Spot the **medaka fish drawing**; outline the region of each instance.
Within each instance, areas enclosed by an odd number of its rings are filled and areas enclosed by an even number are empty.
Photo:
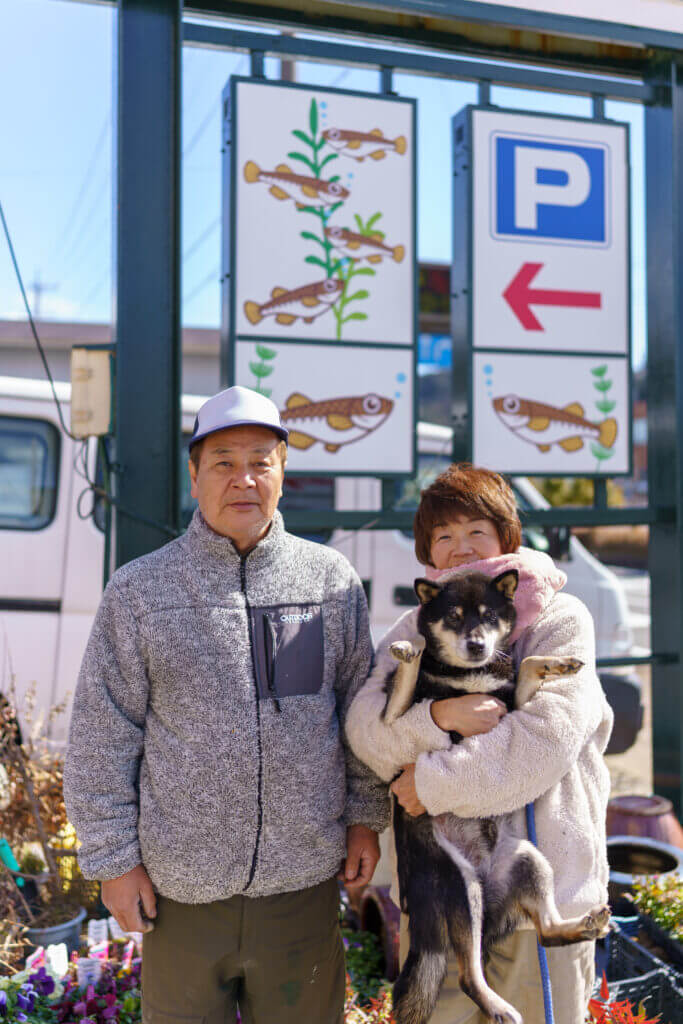
[[[405,249],[403,245],[392,247],[385,244],[380,233],[365,235],[337,226],[324,227],[325,235],[338,253],[355,261],[366,260],[371,263],[381,262],[385,256],[390,256],[395,262],[399,263],[404,259]]]
[[[566,452],[580,451],[587,439],[597,441],[605,448],[611,448],[614,444],[619,430],[615,418],[608,418],[598,423],[587,420],[582,406],[577,402],[559,408],[513,395],[493,399],[494,410],[506,426],[520,438],[538,447],[540,452],[548,452],[552,444],[557,444]]]
[[[330,146],[340,154],[347,156],[361,162],[367,157],[377,160],[385,158],[387,152],[394,152],[400,155],[406,154],[407,144],[404,135],[392,140],[384,137],[380,128],[375,128],[368,132],[330,128],[321,133]]]
[[[316,402],[299,393],[294,393],[287,399],[286,408],[280,412],[282,423],[289,429],[289,446],[305,451],[317,442],[322,443],[326,451],[334,453],[344,446],[362,439],[382,425],[392,411],[394,404],[392,400],[372,393],[361,396],[334,398]]]
[[[244,179],[251,184],[260,182],[270,185],[269,193],[279,200],[294,199],[298,208],[313,206],[323,208],[344,200],[349,196],[351,192],[336,181],[328,181],[295,173],[285,164],[281,164],[271,171],[263,170],[253,161],[248,161],[244,167]]]
[[[262,304],[252,301],[245,301],[244,310],[246,316],[252,324],[256,325],[269,316],[275,317],[277,324],[290,325],[298,319],[310,324],[318,317],[329,310],[338,297],[343,287],[343,281],[336,279],[328,278],[291,290],[276,286],[272,290],[270,300]]]

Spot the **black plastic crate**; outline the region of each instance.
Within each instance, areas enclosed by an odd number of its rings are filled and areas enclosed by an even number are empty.
[[[681,977],[652,953],[627,937],[618,928],[610,932],[605,942],[606,949],[605,970],[610,992],[609,1001],[628,1001],[637,1009],[642,1003],[650,1016],[661,1015],[661,1024],[681,1024],[683,1020],[683,988]],[[599,991],[602,978],[597,978],[594,996],[600,998]]]
[[[683,975],[683,945],[676,940],[650,917],[645,914],[640,914],[639,925],[652,941],[662,949],[679,976]],[[678,985],[682,984],[683,978],[679,977]]]

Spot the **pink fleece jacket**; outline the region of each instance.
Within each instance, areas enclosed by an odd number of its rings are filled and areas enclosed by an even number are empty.
[[[521,546],[517,552],[469,562],[454,568],[439,570],[429,567],[424,568],[426,577],[436,581],[443,581],[460,573],[481,572],[493,577],[515,568],[519,574],[519,582],[514,598],[514,604],[517,615],[516,625],[509,642],[514,643],[529,625],[534,622],[555,594],[566,585],[567,578],[565,573],[558,569],[550,557],[544,553]]]

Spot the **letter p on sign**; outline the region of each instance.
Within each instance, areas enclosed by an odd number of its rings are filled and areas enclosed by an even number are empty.
[[[494,236],[553,241],[557,244],[608,246],[606,188],[606,163],[608,152],[606,146],[594,144],[551,142],[538,138],[494,134],[492,157],[495,162],[494,172],[491,176],[493,187]]]

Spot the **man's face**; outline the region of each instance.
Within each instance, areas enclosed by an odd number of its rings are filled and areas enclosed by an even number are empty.
[[[231,538],[240,552],[245,553],[255,546],[268,530],[282,492],[284,469],[278,452],[279,438],[267,428],[256,426],[239,426],[217,431],[203,440],[198,470],[189,460],[192,497],[196,499],[205,521],[215,532]]]

